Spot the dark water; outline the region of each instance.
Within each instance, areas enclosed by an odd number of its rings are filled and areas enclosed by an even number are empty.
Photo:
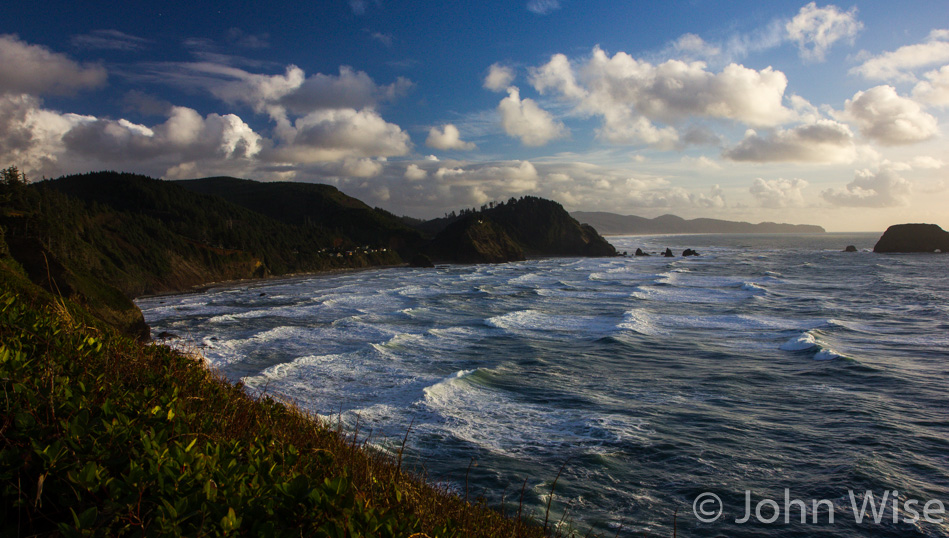
[[[937,510],[949,502],[949,413],[946,388],[949,377],[949,256],[842,253],[848,243],[869,250],[880,234],[830,234],[819,236],[672,236],[609,238],[622,251],[697,248],[699,258],[548,259],[501,265],[440,267],[436,270],[394,269],[277,281],[139,301],[152,330],[188,335],[215,367],[252,388],[281,395],[369,434],[383,447],[393,447],[414,420],[409,443],[413,460],[423,462],[432,479],[463,490],[469,467],[468,489],[515,507],[526,478],[524,504],[542,516],[552,482],[563,465],[550,512],[585,532],[590,526],[606,536],[671,536],[675,511],[679,536],[948,536],[948,515]],[[876,522],[870,504],[879,510],[884,494],[887,506]],[[751,517],[744,523],[746,495],[750,496]],[[715,498],[724,510],[711,522]]]

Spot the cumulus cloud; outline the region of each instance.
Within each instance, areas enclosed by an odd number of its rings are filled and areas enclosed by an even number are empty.
[[[414,181],[420,181],[426,179],[428,175],[427,171],[423,169],[416,164],[412,163],[414,164],[409,164],[406,168],[404,176],[407,180]]]
[[[560,122],[555,120],[550,113],[542,109],[530,98],[521,99],[518,88],[511,86],[508,90],[508,97],[504,98],[497,107],[501,117],[502,127],[509,136],[519,138],[525,146],[542,146],[555,139],[565,136],[567,128]]]
[[[92,117],[69,114],[63,114],[42,108],[42,104],[39,98],[24,94],[16,95],[0,95],[0,162],[14,163],[22,169],[34,176],[47,174],[52,175],[59,172],[59,159],[64,150],[62,137],[77,125],[96,120]]]
[[[529,0],[526,7],[530,11],[541,15],[545,15],[560,8],[559,0]]]
[[[863,25],[856,18],[856,7],[846,12],[841,12],[836,6],[830,5],[819,9],[814,1],[802,7],[795,17],[786,23],[785,27],[789,39],[797,43],[801,57],[807,60],[824,61],[827,50],[836,42],[842,40],[848,40],[851,44]]]
[[[132,163],[156,159],[166,162],[183,162],[219,159],[246,159],[256,156],[262,150],[262,138],[237,116],[232,114],[220,115],[213,113],[203,117],[194,110],[186,107],[173,107],[168,118],[164,123],[151,127],[135,124],[123,119],[117,121],[101,119],[81,123],[63,135],[64,146],[71,156],[86,159],[93,158],[100,163]]]
[[[155,175],[168,175],[171,170],[200,170],[216,173],[246,170],[265,147],[266,141],[234,114],[202,116],[190,108],[172,107],[165,122],[151,126],[137,124],[124,119],[114,120],[60,113],[43,108],[38,98],[22,95],[0,97],[0,159],[14,163],[35,175],[53,175],[99,168],[131,169]]]
[[[843,188],[825,190],[821,194],[825,201],[837,206],[878,208],[902,206],[908,205],[911,192],[911,183],[891,169],[885,167],[875,172],[866,169],[856,171],[854,179]]]
[[[381,162],[366,158],[346,158],[341,165],[341,172],[345,175],[352,177],[365,178],[369,178],[377,176],[383,171],[383,165]]]
[[[911,71],[920,68],[940,64],[949,63],[949,31],[943,30],[933,30],[929,35],[927,40],[921,43],[901,47],[894,51],[890,51],[867,59],[862,64],[851,69],[850,74],[858,74],[868,79],[875,80],[915,81],[916,77]]]
[[[918,83],[913,90],[913,95],[914,99],[932,106],[939,107],[945,107],[949,106],[949,64],[937,70],[927,72],[924,76],[925,80]]]
[[[510,67],[495,63],[490,66],[488,74],[484,80],[483,86],[487,89],[498,92],[506,90],[511,84],[515,78],[514,70]]]
[[[83,89],[95,88],[103,85],[107,78],[107,72],[101,65],[78,64],[62,54],[56,53],[43,46],[28,44],[14,35],[0,35],[0,93],[18,94],[22,93],[35,95],[48,94],[67,95]]]
[[[456,126],[452,124],[445,124],[440,131],[437,127],[432,127],[426,140],[426,145],[437,149],[446,150],[472,150],[476,148],[475,144],[470,142],[466,142],[460,139],[460,133]]]
[[[279,132],[284,144],[275,148],[274,159],[287,162],[308,163],[339,160],[356,157],[384,157],[404,155],[410,151],[411,145],[408,135],[397,125],[387,122],[373,109],[356,110],[347,108],[318,110],[299,118],[290,125],[289,121]]]
[[[770,180],[766,180],[762,178],[756,178],[749,189],[749,191],[761,207],[772,208],[800,207],[804,205],[803,191],[808,185],[807,181],[797,178],[788,180],[781,178]]]
[[[814,123],[797,126],[790,129],[779,129],[762,136],[753,130],[749,130],[741,142],[723,153],[724,157],[736,161],[761,162],[795,162],[840,163],[852,162],[856,156],[853,132],[845,125],[825,118]]]
[[[917,143],[931,138],[938,133],[937,121],[933,116],[927,113],[913,100],[899,96],[892,86],[885,85],[875,87],[869,90],[857,92],[854,97],[845,103],[844,117],[856,123],[859,127],[862,134],[882,144],[889,145],[899,145]]]
[[[601,117],[603,123],[598,132],[600,137],[614,143],[644,143],[667,147],[678,142],[678,135],[673,125],[657,126],[655,122],[673,124],[697,117],[732,120],[755,126],[775,126],[795,118],[795,113],[782,104],[788,80],[784,74],[769,67],[759,71],[731,63],[717,73],[709,71],[705,63],[670,60],[657,65],[637,59],[622,51],[610,56],[597,46],[587,61],[573,64],[562,54],[555,55],[544,65],[531,69],[531,83],[540,94],[551,94],[573,104],[576,114]]]

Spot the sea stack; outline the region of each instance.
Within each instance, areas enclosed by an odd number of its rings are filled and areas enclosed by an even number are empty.
[[[874,252],[881,253],[896,253],[949,252],[949,233],[941,229],[937,224],[900,224],[889,227],[874,247]]]

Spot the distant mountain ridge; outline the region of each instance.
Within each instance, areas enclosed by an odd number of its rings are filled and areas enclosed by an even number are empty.
[[[673,215],[663,215],[652,219],[631,215],[623,215],[607,212],[586,212],[578,211],[570,214],[577,220],[590,225],[602,234],[607,235],[685,234],[717,233],[721,234],[738,233],[811,233],[818,234],[827,232],[822,226],[810,225],[801,225],[766,222],[755,224],[747,222],[740,222],[706,218],[686,219]]]

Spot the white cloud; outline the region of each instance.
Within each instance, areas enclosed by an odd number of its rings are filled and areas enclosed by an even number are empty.
[[[915,81],[917,77],[911,72],[916,69],[949,62],[949,31],[943,30],[933,30],[925,42],[901,47],[894,51],[887,52],[867,59],[862,64],[851,69],[850,74],[857,74],[872,80]]]
[[[152,127],[135,124],[123,119],[116,121],[100,119],[81,123],[63,135],[63,142],[71,157],[94,158],[103,163],[127,163],[149,160],[160,160],[164,162],[224,159],[248,159],[256,156],[262,150],[262,138],[237,116],[232,114],[223,115],[213,114],[203,117],[192,109],[184,107],[173,107],[166,122]]]
[[[412,163],[414,164],[409,164],[406,168],[404,176],[407,180],[414,181],[420,181],[426,179],[428,175],[427,171],[423,169],[416,164]]]
[[[286,126],[281,134],[284,144],[275,148],[273,158],[279,161],[305,163],[340,160],[355,157],[383,157],[403,155],[409,152],[411,147],[409,136],[397,125],[387,122],[372,109],[327,109],[315,111]]]
[[[807,181],[797,178],[788,180],[781,178],[770,180],[766,180],[762,178],[756,178],[748,190],[762,207],[771,208],[800,207],[804,205],[803,191],[808,185]]]
[[[62,54],[56,53],[43,46],[28,44],[14,35],[0,35],[0,93],[18,94],[23,93],[35,95],[48,94],[71,94],[78,90],[100,87],[106,82],[107,74],[105,68],[99,65],[79,64]]]
[[[628,194],[630,206],[645,208],[664,208],[668,209],[677,208],[681,209],[688,208],[703,208],[710,209],[727,207],[724,192],[718,184],[710,187],[709,194],[692,192],[680,187],[673,187],[664,189],[633,191]]]
[[[672,43],[672,48],[676,53],[685,55],[690,57],[709,58],[720,56],[722,52],[721,46],[710,44],[705,41],[698,35],[691,33],[681,35],[677,40]]]
[[[476,148],[475,144],[461,140],[459,130],[452,124],[445,124],[440,131],[437,127],[432,127],[426,140],[426,145],[437,149],[446,150],[472,150]]]
[[[529,11],[542,15],[545,15],[560,8],[559,0],[529,0],[526,6]]]
[[[210,114],[203,117],[190,108],[172,107],[165,122],[151,126],[136,124],[125,119],[114,120],[60,113],[43,108],[38,98],[22,95],[0,97],[0,160],[16,164],[34,175],[54,175],[107,168],[132,170],[157,176],[168,175],[171,170],[222,173],[239,172],[253,167],[255,160],[267,143],[235,114]]]
[[[801,57],[807,60],[824,61],[827,50],[836,42],[844,39],[852,43],[857,34],[864,27],[856,18],[856,7],[846,12],[841,12],[836,6],[830,5],[819,9],[814,1],[802,7],[796,16],[784,26],[790,39],[798,44]]]
[[[587,95],[587,91],[579,86],[576,80],[573,68],[565,54],[554,54],[549,62],[539,67],[530,68],[530,82],[535,89],[542,94],[552,90],[563,98],[583,100]]]
[[[872,207],[877,208],[903,206],[908,205],[912,187],[910,182],[900,176],[893,170],[889,168],[882,168],[875,173],[865,169],[856,171],[854,179],[843,188],[825,190],[821,194],[826,201],[836,206],[857,207]]]
[[[846,125],[826,119],[809,124],[802,125],[789,129],[780,129],[762,136],[753,130],[749,130],[741,142],[723,153],[724,157],[737,161],[764,162],[795,162],[840,163],[852,162],[856,156],[853,133]]]
[[[843,117],[858,124],[863,135],[885,145],[895,145],[910,144],[930,139],[938,133],[937,121],[933,116],[927,113],[913,100],[899,96],[893,86],[883,85],[864,91],[857,92],[852,99],[846,101]]]
[[[681,159],[681,163],[700,169],[709,169],[714,170],[721,169],[721,165],[713,159],[703,155],[704,156],[694,157],[686,156]]]
[[[207,76],[200,82],[217,97],[227,102],[248,104],[259,112],[267,112],[275,117],[285,113],[304,114],[321,109],[344,108],[361,108],[374,106],[380,102],[392,100],[402,96],[413,86],[412,82],[401,77],[390,85],[377,85],[366,72],[355,70],[347,66],[340,66],[339,75],[327,75],[319,73],[306,77],[302,69],[292,65],[287,67],[283,75],[267,75],[251,73],[238,69],[206,63],[184,64],[186,68]]]
[[[63,136],[76,126],[85,122],[94,121],[94,117],[64,114],[42,108],[40,99],[29,95],[0,95],[0,162],[15,164],[23,170],[33,176],[54,175],[60,171],[60,157],[64,150],[62,140]]]
[[[911,167],[915,169],[939,169],[946,165],[943,161],[930,156],[916,156],[910,163]]]
[[[367,158],[345,158],[341,167],[341,172],[345,175],[352,177],[365,178],[369,178],[377,176],[383,171],[383,163]]]
[[[488,74],[484,80],[483,86],[487,89],[498,92],[506,90],[511,84],[515,78],[514,70],[510,67],[495,63],[490,66]]]
[[[915,99],[931,106],[940,107],[949,107],[949,64],[937,70],[928,72],[923,76],[928,79],[920,82],[913,88],[913,95]]]
[[[565,136],[567,130],[562,123],[555,120],[550,113],[540,108],[532,99],[526,98],[522,100],[517,87],[509,87],[508,96],[499,103],[498,110],[501,116],[502,126],[509,136],[519,138],[524,145],[531,146],[542,146],[555,139]]]
[[[78,48],[91,49],[124,51],[129,52],[142,50],[152,42],[146,39],[132,35],[116,30],[106,30],[94,30],[88,34],[76,35],[71,38],[71,43]]]
[[[670,125],[658,126],[654,122],[674,124],[695,117],[732,120],[755,126],[775,126],[795,118],[795,113],[782,104],[788,80],[783,73],[767,68],[760,71],[729,63],[719,74],[709,71],[705,63],[670,60],[657,65],[642,61],[622,52],[610,56],[597,46],[586,62],[572,64],[564,54],[555,54],[546,64],[531,69],[531,83],[540,94],[550,93],[574,105],[575,113],[586,116],[598,116],[603,120],[597,136],[614,144],[643,143],[669,148],[680,140],[676,129]]]

